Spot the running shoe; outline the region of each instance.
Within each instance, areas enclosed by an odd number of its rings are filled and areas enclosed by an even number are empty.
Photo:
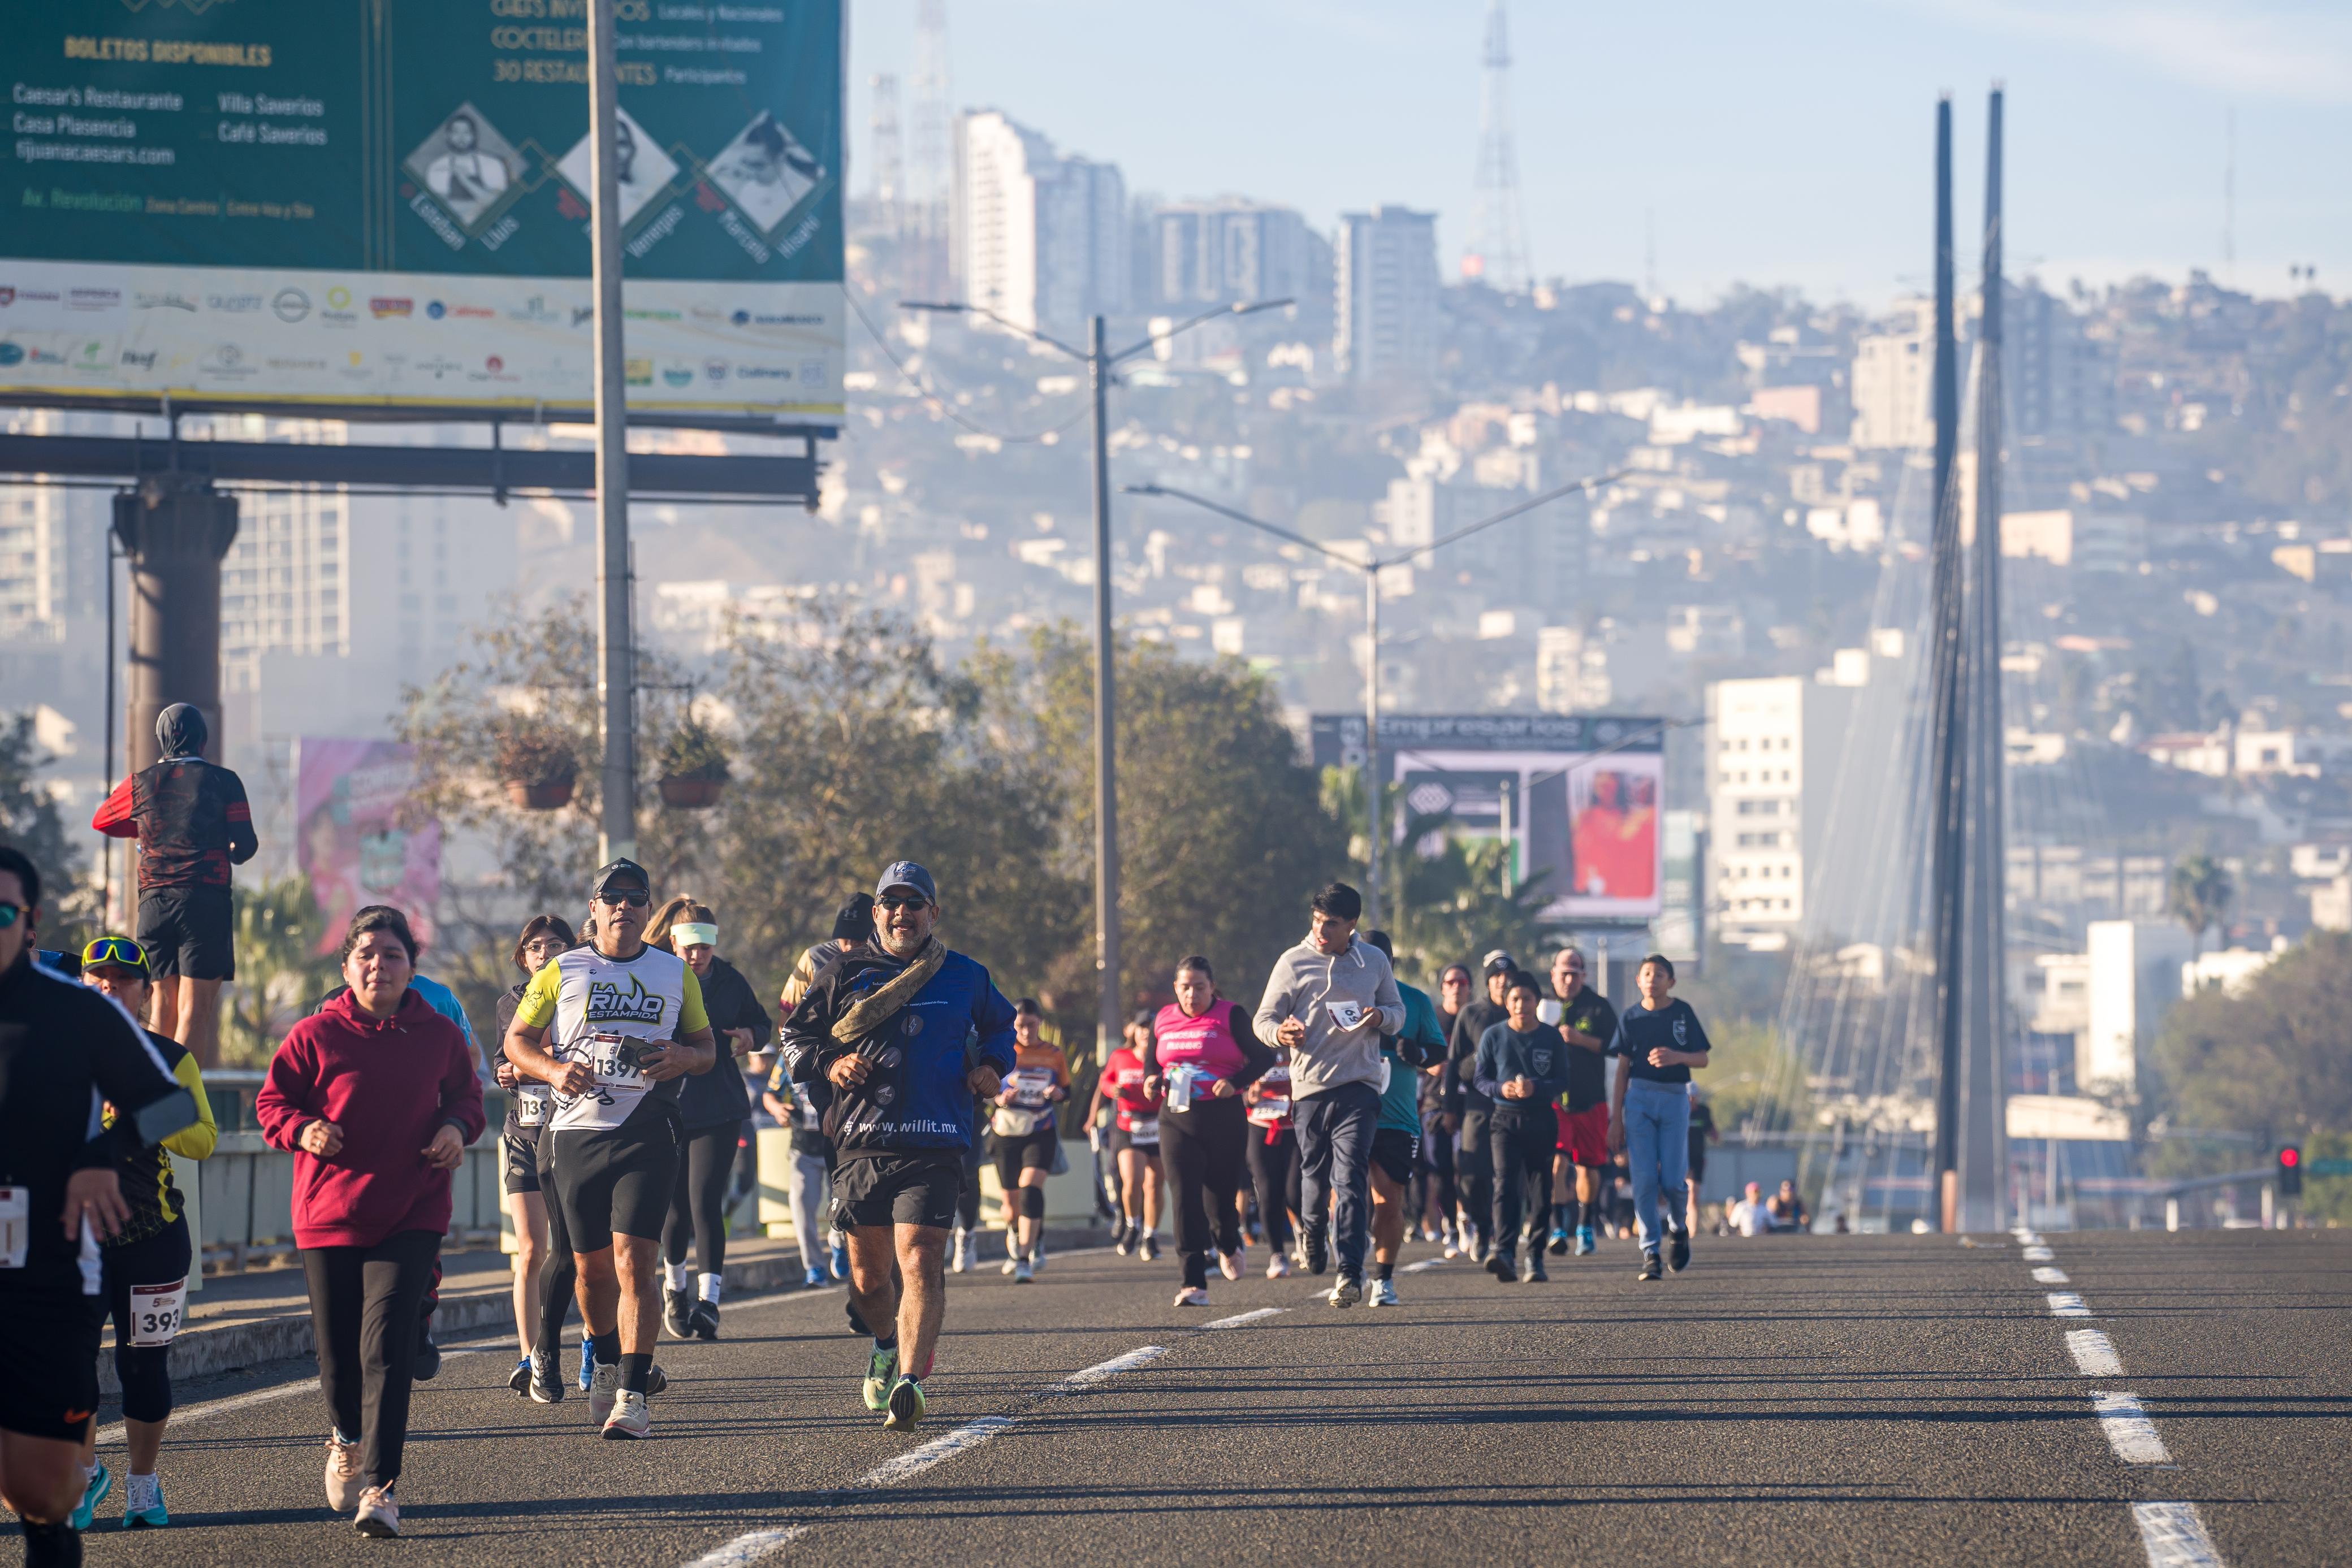
[[[1156,1233],[1148,1231],[1143,1236],[1139,1249],[1139,1255],[1145,1260],[1156,1260],[1160,1254],[1160,1249],[1159,1239]]]
[[[850,1276],[848,1255],[845,1241],[837,1236],[831,1247],[830,1265],[833,1277],[836,1281],[846,1281]]]
[[[871,1354],[862,1392],[865,1403],[869,1410],[878,1412],[886,1409],[898,1365],[898,1348],[895,1343],[887,1347],[877,1347]]]
[[[1552,1256],[1566,1256],[1570,1244],[1570,1234],[1565,1228],[1554,1228],[1550,1235],[1549,1249]]]
[[[1658,1252],[1644,1250],[1643,1262],[1636,1279],[1644,1282],[1662,1281],[1664,1274]]]
[[[951,1239],[950,1260],[950,1270],[957,1273],[968,1272],[970,1266],[966,1249],[971,1242],[970,1232],[959,1226],[955,1230]]]
[[[812,1290],[824,1287],[831,1282],[829,1274],[824,1269],[811,1268],[805,1270],[803,1284],[804,1289]]]
[[[1572,1252],[1577,1256],[1586,1256],[1594,1252],[1598,1247],[1593,1227],[1589,1224],[1577,1228]]]
[[[529,1397],[534,1402],[551,1405],[562,1401],[566,1395],[558,1360],[552,1355],[544,1356],[535,1354],[530,1359],[530,1374],[528,1385]]]
[[[1474,1231],[1475,1239],[1472,1251],[1475,1260],[1483,1263],[1488,1261],[1493,1255],[1494,1249],[1491,1239],[1484,1229]]]
[[[1017,1249],[1008,1242],[1006,1256],[1000,1269],[1001,1274],[1008,1277],[1014,1274],[1023,1260]]]
[[[1667,1258],[1667,1265],[1670,1271],[1677,1274],[1686,1269],[1690,1261],[1691,1250],[1690,1238],[1687,1231],[1670,1232]]]
[[[1339,1278],[1328,1299],[1328,1303],[1334,1308],[1346,1309],[1357,1304],[1363,1299],[1363,1286],[1360,1281],[1344,1274]]]
[[[628,1390],[621,1390],[618,1395],[613,1409],[603,1425],[601,1436],[607,1440],[622,1440],[642,1438],[649,1433],[650,1418],[646,1395]]]
[[[1269,1258],[1265,1272],[1267,1279],[1280,1279],[1288,1277],[1290,1270],[1290,1264],[1286,1256],[1279,1251],[1276,1251]]]
[[[1029,1259],[1034,1271],[1042,1271],[1046,1262],[1046,1254],[1041,1234],[1040,1239],[1030,1249]]]
[[[1462,1249],[1458,1244],[1455,1234],[1450,1227],[1441,1230],[1442,1252],[1444,1257],[1449,1260],[1461,1256]]]
[[[420,1320],[418,1331],[418,1341],[412,1364],[412,1381],[429,1381],[436,1377],[441,1366],[441,1352],[431,1337],[428,1320]]]
[[[1016,1284],[1034,1282],[1035,1271],[1034,1262],[1029,1258],[1022,1258],[1016,1261],[1013,1275],[1013,1280]]]
[[[121,1525],[123,1530],[165,1528],[170,1521],[158,1476],[142,1478],[134,1476],[130,1478],[126,1499],[126,1508]]]
[[[1419,1227],[1420,1239],[1426,1244],[1439,1240],[1439,1233],[1436,1228],[1424,1219]]]
[[[1527,1265],[1520,1277],[1522,1282],[1547,1282],[1549,1278],[1541,1251],[1535,1251],[1530,1253]]]
[[[646,1395],[649,1398],[666,1392],[667,1385],[667,1377],[662,1368],[657,1364],[649,1368]]]
[[[583,1333],[582,1340],[582,1357],[576,1378],[577,1386],[584,1395],[593,1387],[594,1351],[593,1342]]]
[[[1515,1282],[1517,1276],[1514,1258],[1510,1255],[1498,1250],[1489,1255],[1484,1265],[1485,1270],[1502,1282]]]
[[[664,1291],[665,1302],[663,1319],[665,1328],[673,1338],[683,1340],[694,1337],[689,1317],[691,1302],[685,1291],[666,1288]]]
[[[326,1442],[327,1454],[324,1479],[326,1496],[330,1509],[338,1513],[349,1512],[355,1508],[364,1489],[360,1443],[343,1441],[331,1431]]]
[[[1210,1297],[1204,1287],[1187,1287],[1179,1290],[1172,1304],[1177,1307],[1204,1307],[1210,1304]]]
[[[688,1326],[694,1338],[708,1343],[717,1341],[719,1337],[719,1310],[718,1303],[708,1300],[697,1301],[688,1314]]]
[[[959,1271],[968,1271],[977,1270],[979,1260],[979,1241],[976,1234],[969,1229],[962,1231],[958,1261]]]
[[[1395,1306],[1400,1302],[1392,1280],[1377,1280],[1369,1284],[1365,1300],[1368,1306]]]
[[[1303,1240],[1307,1273],[1318,1276],[1323,1274],[1328,1265],[1328,1234],[1321,1225],[1310,1224],[1306,1230]]]
[[[890,1390],[887,1402],[887,1414],[883,1425],[886,1429],[899,1431],[912,1431],[927,1413],[927,1399],[919,1383],[911,1377],[900,1377]]]
[[[87,1479],[82,1496],[69,1515],[69,1524],[74,1531],[86,1532],[90,1529],[95,1507],[112,1491],[112,1477],[109,1467],[101,1461]]]
[[[357,1505],[354,1525],[359,1533],[374,1539],[391,1539],[399,1537],[400,1530],[397,1502],[390,1488],[370,1487],[364,1490]]]
[[[599,1364],[595,1369],[589,1398],[589,1411],[592,1421],[601,1426],[611,1415],[619,1394],[621,1370],[618,1365]]]
[[[526,1396],[531,1376],[531,1359],[527,1355],[519,1360],[508,1381],[509,1389],[519,1396]]]
[[[1131,1222],[1120,1225],[1114,1244],[1114,1251],[1118,1256],[1128,1257],[1135,1249],[1137,1226]]]
[[[1245,1260],[1244,1249],[1237,1249],[1229,1253],[1220,1252],[1219,1257],[1219,1268],[1223,1276],[1230,1281],[1239,1281],[1243,1277]]]

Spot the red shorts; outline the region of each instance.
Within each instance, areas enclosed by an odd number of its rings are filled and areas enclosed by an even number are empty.
[[[1562,1107],[1555,1106],[1558,1122],[1557,1151],[1568,1155],[1574,1166],[1593,1168],[1608,1167],[1613,1163],[1608,1144],[1610,1108],[1602,1103],[1574,1113]]]

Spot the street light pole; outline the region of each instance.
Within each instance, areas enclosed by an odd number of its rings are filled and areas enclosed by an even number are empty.
[[[1379,749],[1379,675],[1380,620],[1379,568],[1376,563],[1365,571],[1367,644],[1365,771],[1368,826],[1365,919],[1368,928],[1378,928],[1381,921],[1381,852],[1386,825],[1381,801],[1383,791],[1378,768]]]
[[[1105,1060],[1120,1035],[1124,1003],[1120,977],[1119,872],[1117,825],[1111,517],[1107,421],[1107,393],[1113,366],[1106,346],[1106,320],[1098,314],[1092,318],[1089,362],[1093,413],[1095,566],[1095,763],[1097,877],[1098,1061]]]
[[[592,0],[589,41],[592,131],[593,344],[597,369],[594,400],[598,568],[598,680],[602,737],[600,784],[600,858],[606,862],[636,854],[633,641],[629,545],[622,231],[615,141],[618,120],[614,0]]]

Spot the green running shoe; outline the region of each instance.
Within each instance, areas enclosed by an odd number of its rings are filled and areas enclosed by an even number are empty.
[[[70,1513],[69,1523],[76,1531],[88,1531],[90,1528],[96,1506],[109,1495],[113,1488],[110,1468],[101,1462],[87,1482],[81,1499]]]
[[[894,1344],[887,1348],[877,1348],[872,1353],[863,1387],[864,1401],[869,1410],[878,1412],[886,1409],[898,1364],[898,1347]]]
[[[126,1499],[127,1506],[121,1528],[127,1530],[168,1527],[170,1521],[158,1478],[151,1486],[152,1500],[142,1500],[138,1478],[133,1477]]]
[[[886,1429],[899,1431],[912,1431],[927,1413],[927,1399],[918,1382],[911,1378],[899,1378],[891,1390],[887,1402],[887,1412],[883,1425]]]

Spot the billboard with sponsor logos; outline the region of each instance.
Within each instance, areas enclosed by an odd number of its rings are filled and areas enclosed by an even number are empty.
[[[1640,921],[1657,918],[1664,903],[1662,818],[1664,722],[1649,716],[1535,715],[1383,715],[1376,775],[1400,789],[1406,810],[1420,817],[1445,817],[1448,831],[1488,838],[1508,831],[1521,879],[1536,879],[1551,895],[1543,917],[1558,923]],[[1365,760],[1365,724],[1361,715],[1318,716],[1312,719],[1313,754],[1317,766],[1357,768]]]
[[[592,381],[585,0],[46,0],[11,12],[10,224],[0,234],[0,400],[116,404],[168,396],[176,406],[305,404],[405,408],[584,408]],[[824,420],[841,413],[842,0],[618,0],[627,371],[633,409]]]

